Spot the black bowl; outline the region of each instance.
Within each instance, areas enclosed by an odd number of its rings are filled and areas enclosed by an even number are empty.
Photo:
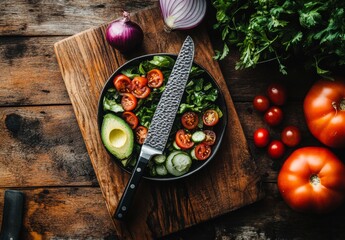
[[[193,61],[193,65],[194,65],[199,67],[205,71],[202,76],[205,80],[210,82],[218,89],[219,95],[216,103],[219,107],[223,113],[223,115],[220,119],[219,122],[213,129],[215,132],[217,137],[216,142],[212,147],[212,152],[210,156],[207,160],[203,161],[194,161],[189,171],[185,174],[181,176],[174,176],[170,175],[164,176],[150,176],[148,172],[145,173],[143,177],[147,179],[159,181],[169,181],[184,178],[191,175],[195,173],[207,165],[215,156],[220,146],[225,130],[227,123],[227,110],[223,94],[218,84],[205,68]],[[113,78],[123,70],[128,68],[132,66],[137,66],[141,62],[150,59],[154,56],[160,55],[161,56],[167,56],[172,57],[175,61],[178,55],[163,53],[158,53],[154,54],[150,54],[141,56],[133,59],[127,62],[116,70],[109,78],[106,82],[104,86],[100,95],[98,106],[98,125],[100,135],[101,133],[101,127],[103,119],[105,112],[102,105],[103,98],[108,89],[113,87]],[[122,165],[111,153],[107,151],[111,157],[118,165],[121,168],[128,173],[131,173],[132,169],[127,168]]]

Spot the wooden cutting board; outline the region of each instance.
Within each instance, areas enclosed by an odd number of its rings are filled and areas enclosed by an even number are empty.
[[[115,226],[117,234],[123,239],[150,239],[160,237],[205,221],[254,202],[263,197],[259,187],[259,177],[256,173],[255,164],[249,152],[247,143],[225,81],[217,62],[212,59],[214,53],[206,30],[202,25],[192,31],[165,33],[163,29],[163,23],[158,7],[139,12],[132,16],[132,20],[140,24],[145,34],[142,48],[131,55],[123,55],[109,46],[105,39],[106,25],[91,29],[68,38],[55,44],[55,50],[64,81],[70,97],[81,132],[108,209]],[[206,168],[194,175],[183,180],[167,183],[143,180],[134,200],[128,221],[124,223],[113,218],[116,207],[126,184],[129,179],[129,175],[120,169],[109,157],[103,146],[98,132],[97,121],[97,108],[99,95],[105,82],[114,71],[129,59],[143,54],[164,52],[177,54],[187,34],[192,36],[196,46],[195,61],[202,65],[213,75],[223,91],[228,109],[228,123],[223,143],[216,157]]]

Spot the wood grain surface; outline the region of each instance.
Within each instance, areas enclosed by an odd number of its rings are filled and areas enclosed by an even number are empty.
[[[163,22],[158,20],[161,12],[156,8],[142,11],[131,17],[134,21],[140,23],[146,34],[142,48],[132,56],[124,56],[107,45],[105,38],[105,25],[79,34],[59,42],[55,45],[55,49],[60,67],[87,149],[110,213],[112,217],[129,176],[118,168],[104,150],[98,133],[97,122],[97,113],[98,99],[104,83],[114,70],[127,60],[141,54],[159,52],[178,53],[181,45],[187,34],[191,35],[195,42],[196,48],[195,60],[211,72],[223,91],[228,110],[228,123],[223,143],[218,155],[209,166],[198,174],[184,180],[172,183],[161,183],[143,182],[132,208],[130,219],[124,223],[114,220],[116,231],[124,238],[142,239],[163,236],[215,217],[256,201],[262,196],[258,184],[260,180],[249,152],[248,146],[234,106],[218,64],[211,59],[214,53],[205,29],[201,27],[188,33],[164,33],[163,28]]]
[[[158,1],[154,0],[137,0],[133,1],[123,0],[118,0],[114,1],[110,0],[76,1],[63,1],[21,0],[16,1],[10,0],[1,1],[0,15],[5,17],[0,17],[0,31],[2,35],[38,36],[45,35],[72,35],[78,32],[103,24],[108,21],[113,20],[114,16],[120,13],[125,9],[130,12],[144,9],[152,6]]]
[[[27,198],[24,214],[24,224],[21,239],[121,239],[110,218],[73,111],[70,100],[55,57],[53,44],[68,36],[115,19],[123,8],[132,12],[151,6],[158,0],[125,0],[83,1],[6,0],[1,2],[0,11],[0,137],[0,223],[2,219],[3,197],[5,189],[12,188],[25,192]],[[266,88],[271,81],[284,81],[289,90],[288,103],[283,109],[285,114],[284,125],[269,130],[278,139],[282,126],[291,123],[296,124],[302,131],[302,146],[321,145],[318,141],[312,137],[306,127],[302,110],[302,103],[304,96],[310,85],[318,77],[305,71],[298,59],[292,61],[288,76],[282,76],[273,64],[262,64],[253,69],[237,71],[233,68],[239,57],[235,49],[231,49],[230,55],[219,63],[230,92],[259,174],[263,177],[262,188],[265,193],[265,198],[255,203],[216,218],[159,239],[164,240],[184,239],[189,240],[260,239],[345,239],[345,207],[343,206],[333,213],[323,216],[317,216],[297,213],[291,210],[282,199],[276,187],[276,177],[284,160],[293,149],[289,149],[282,159],[273,160],[268,157],[264,149],[257,149],[253,144],[253,132],[258,127],[268,127],[262,120],[262,116],[253,109],[251,102],[255,95],[264,93]],[[214,49],[221,49],[220,35],[212,30],[212,20],[215,16],[209,3],[206,24]],[[337,154],[345,161],[344,152]]]

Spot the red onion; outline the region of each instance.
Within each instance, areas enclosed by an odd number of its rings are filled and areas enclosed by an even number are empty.
[[[143,32],[140,26],[134,22],[130,21],[129,13],[125,11],[123,13],[123,18],[118,19],[114,21],[109,24],[106,30],[106,39],[109,44],[121,52],[127,52],[130,50],[132,50],[140,44],[142,43],[143,39]]]
[[[169,32],[174,29],[182,29],[180,30],[189,29],[195,27],[201,22],[205,15],[206,11],[206,0],[160,0],[160,5],[165,25],[165,31]]]

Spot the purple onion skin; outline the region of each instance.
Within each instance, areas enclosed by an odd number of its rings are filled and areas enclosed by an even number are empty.
[[[141,27],[137,24],[129,20],[124,18],[125,19],[119,19],[114,21],[109,24],[106,30],[106,39],[109,44],[121,52],[125,53],[135,49],[142,43],[144,35]]]

